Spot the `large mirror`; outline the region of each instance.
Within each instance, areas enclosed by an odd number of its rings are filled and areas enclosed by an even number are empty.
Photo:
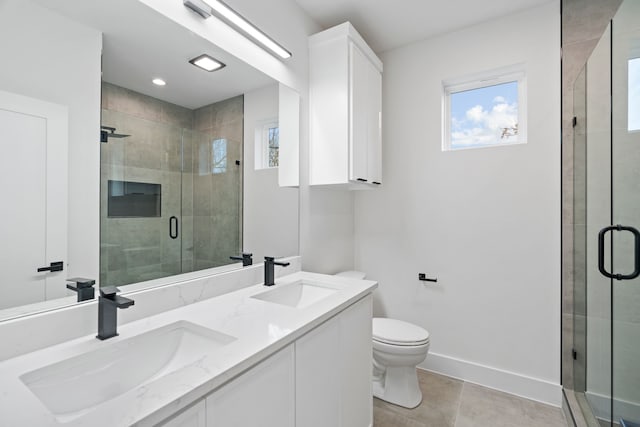
[[[0,0],[0,51],[4,57],[0,73],[0,143],[3,149],[0,180],[5,196],[3,206],[0,301],[0,320],[77,303],[78,294],[67,287],[70,278],[81,277],[97,281],[94,287],[116,285],[124,292],[242,267],[242,263],[229,258],[250,251],[256,264],[266,255],[289,256],[298,254],[298,190],[279,183],[285,133],[289,139],[298,125],[296,93],[138,1],[37,0]],[[209,72],[188,61],[205,54],[224,65]]]

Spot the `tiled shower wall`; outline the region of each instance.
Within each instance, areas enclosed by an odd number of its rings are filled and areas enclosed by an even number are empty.
[[[574,292],[575,280],[581,280],[580,276],[574,277],[574,228],[581,219],[574,217],[574,203],[583,203],[580,197],[584,192],[574,193],[574,166],[581,167],[579,162],[574,162],[574,131],[572,125],[574,114],[574,84],[591,53],[620,4],[622,0],[562,0],[562,125],[562,254],[563,258],[562,267],[563,299],[562,310],[563,345],[562,352],[562,383],[565,388],[574,389],[574,377],[572,351],[574,344],[573,338]],[[583,176],[582,171],[578,170],[576,176]]]
[[[195,270],[228,264],[230,255],[236,255],[241,252],[242,236],[242,171],[241,167],[243,140],[243,116],[244,96],[238,96],[195,110],[194,118],[194,159],[202,156],[213,158],[214,143],[224,144],[225,160],[214,169],[202,170],[204,163],[199,161],[194,162],[193,185],[194,201],[193,210],[194,240]]]
[[[243,96],[232,98],[195,111],[150,97],[109,83],[103,83],[102,104],[102,125],[116,127],[116,133],[131,135],[125,138],[111,138],[101,146],[101,263],[100,282],[102,286],[127,284],[227,264],[229,255],[239,252],[241,221],[239,206],[241,199],[241,167],[232,161],[242,153],[242,134]],[[107,183],[110,179],[158,184],[162,185],[161,216],[142,218],[107,218]],[[225,173],[213,174],[211,166],[211,146],[213,139],[228,139],[228,167]],[[181,219],[178,240],[169,237],[169,219],[172,215]]]

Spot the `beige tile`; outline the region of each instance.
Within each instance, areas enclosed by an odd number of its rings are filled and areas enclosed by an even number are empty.
[[[194,111],[168,102],[161,102],[160,109],[160,120],[165,123],[181,128],[190,129],[193,127]]]
[[[455,427],[567,427],[561,409],[469,383],[465,383],[462,391],[461,400]]]
[[[462,390],[463,382],[452,378],[421,370],[418,370],[419,385],[423,395],[423,401],[417,408],[409,409],[388,403],[378,399],[374,399],[374,406],[394,413],[415,421],[421,422],[428,426],[454,427],[456,412],[458,408],[460,396]]]
[[[574,385],[574,369],[572,353],[572,349],[574,348],[573,333],[573,315],[562,314],[562,355],[561,359],[562,367],[562,383],[565,388],[573,389]]]
[[[424,427],[430,425],[423,422],[416,421],[383,407],[374,406],[373,411],[373,427]],[[436,427],[436,425],[432,426]]]
[[[575,81],[598,42],[600,37],[589,39],[584,39],[578,42],[562,46],[562,59],[563,77],[562,75],[563,88],[572,91],[573,86]]]
[[[194,126],[193,126],[196,131],[204,131],[208,130],[212,128],[212,106],[205,106],[194,111]]]
[[[564,0],[562,3],[563,7],[562,12],[563,40],[563,44],[573,43],[590,38],[599,38],[621,3],[621,0],[611,0],[607,1],[597,0]]]

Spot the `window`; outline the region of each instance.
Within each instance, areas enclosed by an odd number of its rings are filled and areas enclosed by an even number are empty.
[[[199,147],[199,175],[219,174],[227,172],[227,140],[223,138],[213,140],[211,143],[202,143]]]
[[[212,142],[212,173],[215,174],[225,173],[227,170],[227,139],[217,139]]]
[[[526,80],[521,67],[508,69],[496,70],[469,78],[454,81],[444,82],[443,151],[526,143]]]
[[[633,58],[628,61],[628,132],[636,131],[640,131],[640,58]]]
[[[255,133],[255,168],[258,169],[277,168],[279,165],[279,126],[277,120],[268,120],[258,123]]]
[[[279,167],[279,127],[275,126],[276,127],[268,127],[266,130],[266,147],[267,151],[268,167]]]

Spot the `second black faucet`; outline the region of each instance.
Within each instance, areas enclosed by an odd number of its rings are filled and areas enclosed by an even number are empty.
[[[274,266],[276,265],[285,267],[291,264],[288,262],[283,262],[275,261],[275,257],[266,257],[265,255],[264,262],[264,286],[272,286],[275,284],[274,279]]]

